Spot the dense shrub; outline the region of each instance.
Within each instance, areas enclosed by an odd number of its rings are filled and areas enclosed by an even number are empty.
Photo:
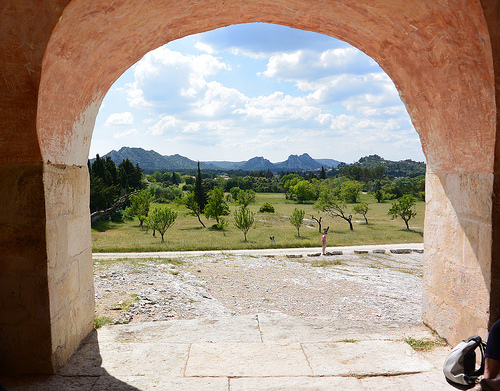
[[[266,202],[260,207],[259,212],[265,212],[274,213],[275,211],[274,207],[271,203],[267,202]]]

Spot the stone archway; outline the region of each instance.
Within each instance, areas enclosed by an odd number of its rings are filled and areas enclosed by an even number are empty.
[[[0,370],[12,373],[51,372],[64,363],[92,327],[93,297],[87,168],[86,164],[95,117],[104,95],[119,75],[149,51],[176,38],[232,24],[251,22],[276,23],[333,36],[351,43],[376,60],[394,81],[420,136],[428,164],[427,186],[425,290],[424,317],[428,324],[453,343],[468,334],[485,333],[490,317],[490,306],[498,316],[498,300],[490,299],[492,272],[492,239],[495,235],[493,200],[497,122],[496,114],[494,59],[489,28],[495,31],[497,13],[476,1],[459,0],[442,4],[429,0],[400,3],[392,0],[354,1],[261,0],[253,2],[238,0],[173,1],[157,0],[141,3],[128,0],[51,0],[32,5],[11,1],[1,12],[3,33],[1,67],[5,82],[2,90],[7,99],[1,103],[0,151],[4,157],[0,171],[5,202],[0,234],[7,254],[0,266],[6,273],[0,280],[8,288],[0,294]],[[8,88],[20,84],[22,89]]]

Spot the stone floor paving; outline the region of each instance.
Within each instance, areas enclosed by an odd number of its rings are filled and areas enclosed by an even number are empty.
[[[367,324],[362,322],[342,322],[337,319],[292,317],[282,315],[259,314],[215,319],[196,319],[103,327],[89,336],[66,365],[57,375],[44,377],[2,378],[2,382],[8,391],[115,391],[181,390],[186,391],[234,391],[295,390],[299,391],[328,390],[395,390],[436,391],[453,389],[446,382],[442,374],[442,363],[451,348],[439,347],[427,352],[416,352],[404,341],[408,336],[416,339],[435,338],[424,325],[400,325],[392,323]]]

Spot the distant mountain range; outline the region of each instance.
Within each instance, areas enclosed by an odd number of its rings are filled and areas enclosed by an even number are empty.
[[[273,163],[263,157],[255,157],[247,161],[238,162],[220,161],[210,161],[200,162],[200,166],[202,170],[226,170],[265,171],[269,170],[274,172],[287,171],[304,171],[319,170],[322,166],[326,169],[338,166],[341,162],[333,159],[314,159],[306,153],[299,155],[290,155],[287,160],[283,162]],[[119,151],[113,150],[100,158],[110,157],[116,165],[120,164],[124,159],[129,159],[134,165],[137,164],[147,173],[151,173],[157,171],[172,171],[197,170],[197,162],[177,154],[173,155],[162,155],[152,150],[148,151],[141,148],[122,147]]]

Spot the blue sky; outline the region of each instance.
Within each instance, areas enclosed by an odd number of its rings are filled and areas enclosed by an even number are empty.
[[[327,36],[276,25],[257,23],[231,26],[179,39],[149,53],[122,75],[108,91],[97,117],[89,157],[126,146],[155,150],[164,155],[180,154],[194,160],[215,160],[244,161],[256,156],[263,156],[273,162],[283,161],[291,154],[307,153],[314,158],[329,158],[351,163],[368,154],[376,154],[391,160],[410,159],[424,161],[420,140],[393,83],[373,59],[344,42]]]

